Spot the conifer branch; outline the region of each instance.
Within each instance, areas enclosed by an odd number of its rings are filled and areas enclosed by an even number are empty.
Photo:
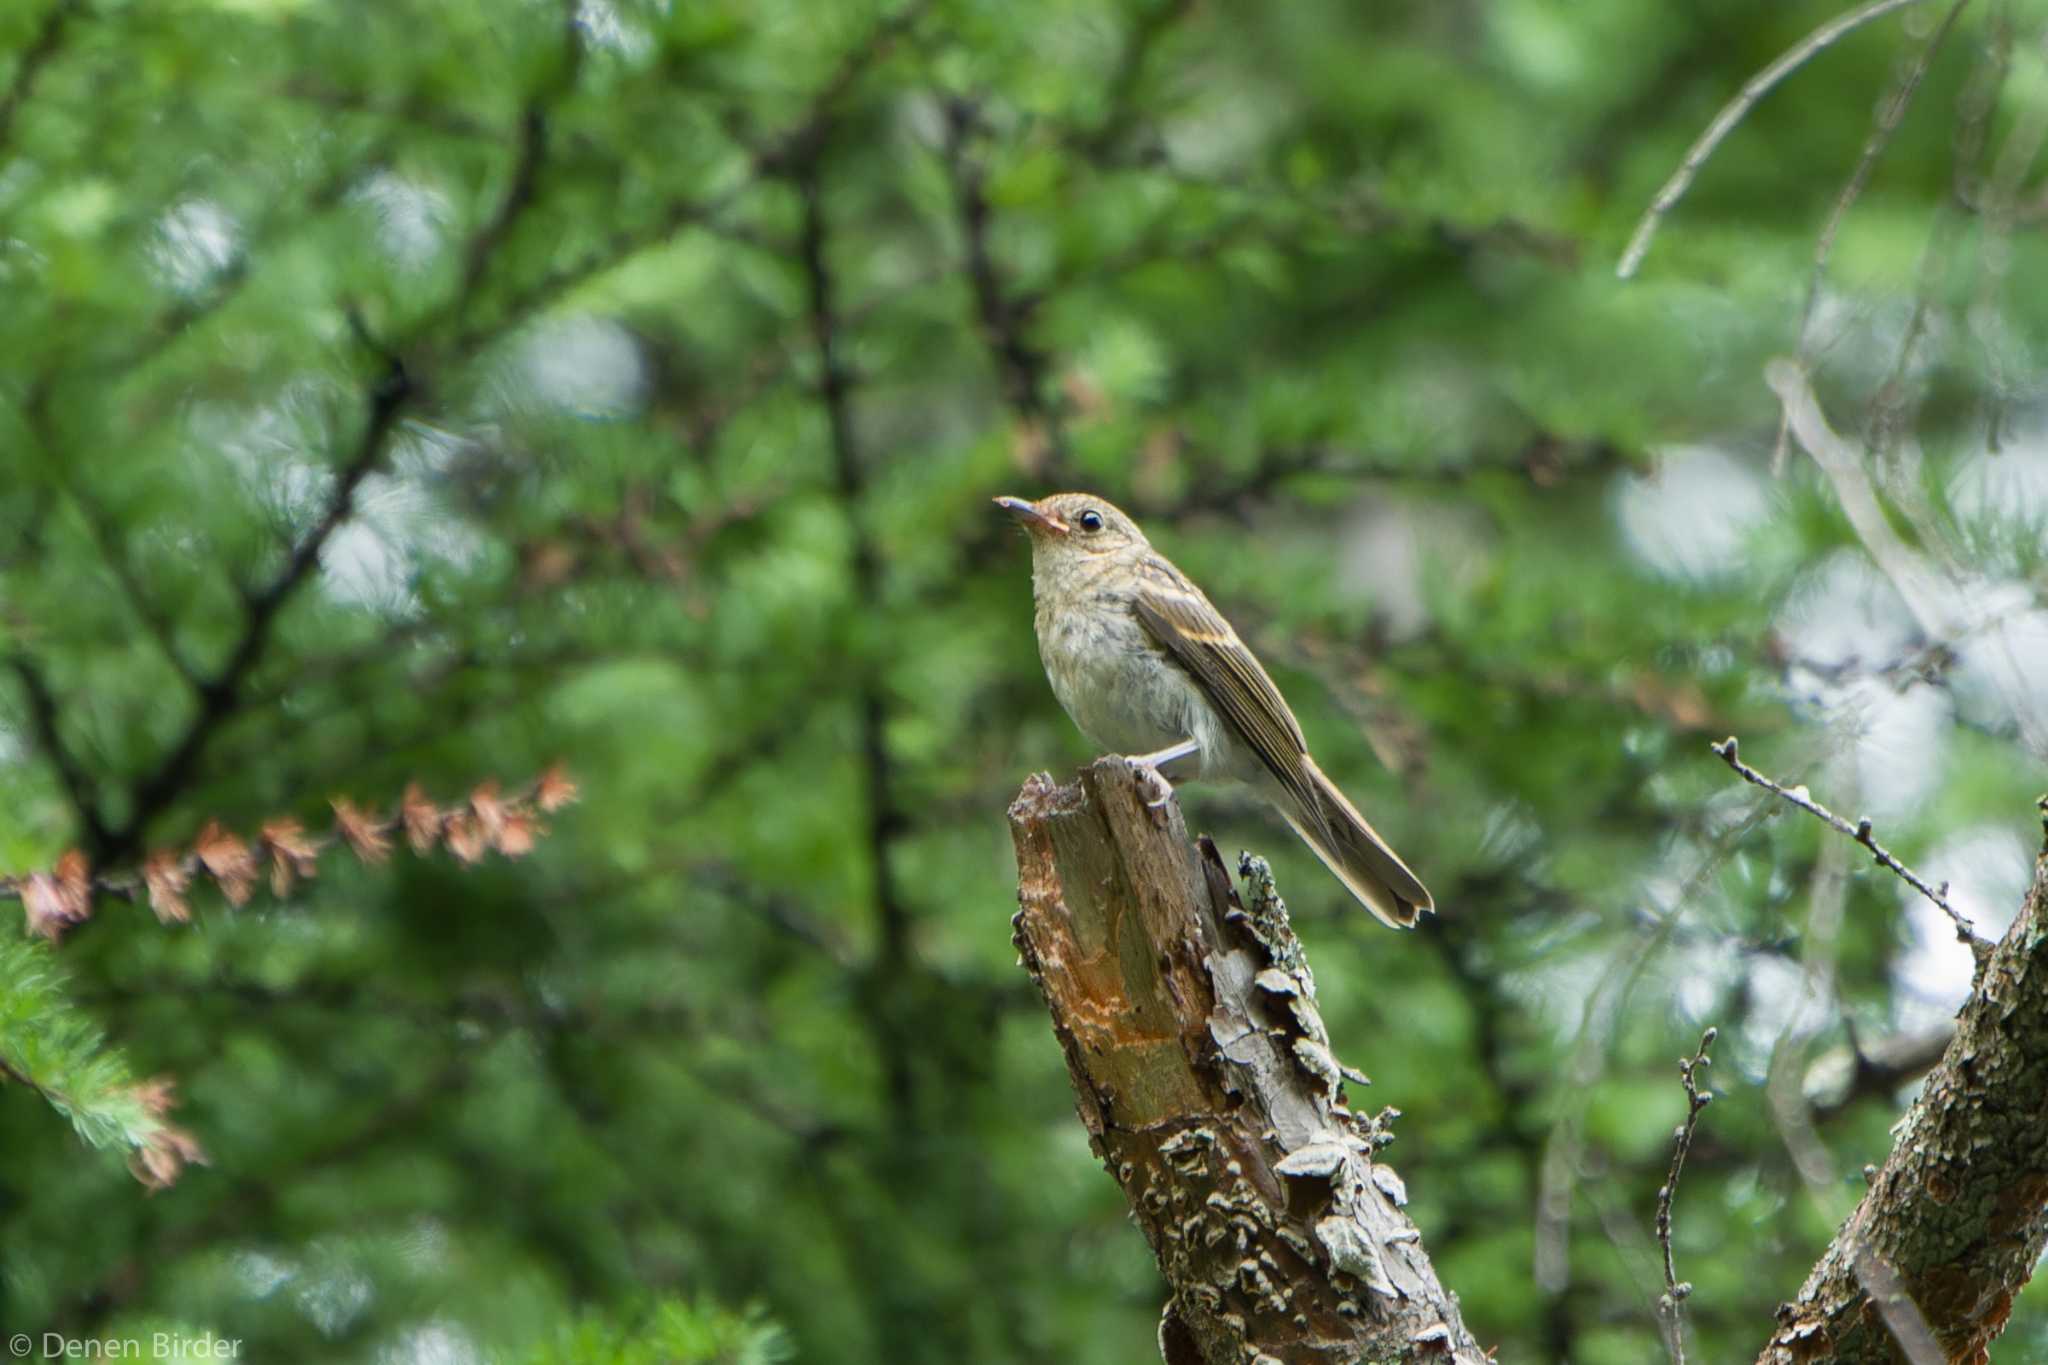
[[[13,1085],[32,1091],[69,1121],[82,1140],[95,1149],[122,1152],[136,1178],[153,1192],[173,1183],[187,1165],[205,1163],[204,1149],[191,1133],[167,1120],[176,1098],[170,1078],[137,1079],[124,1054],[106,1042],[99,1028],[69,998],[46,945],[0,934],[0,1090]]]
[[[91,1147],[123,1151],[134,1176],[153,1192],[173,1184],[187,1166],[207,1161],[197,1137],[167,1119],[176,1097],[170,1077],[137,1080],[125,1057],[69,998],[48,954],[67,930],[89,918],[99,897],[146,901],[165,925],[190,920],[189,892],[196,883],[211,881],[233,907],[247,904],[261,880],[280,899],[317,873],[320,855],[340,844],[364,864],[382,863],[399,837],[418,855],[442,846],[462,863],[474,865],[491,852],[514,859],[527,855],[545,829],[541,818],[577,799],[575,782],[559,764],[510,794],[494,780],[482,781],[458,802],[433,803],[417,782],[408,784],[396,809],[381,815],[340,796],[332,799],[333,821],[324,832],[312,832],[293,816],[272,817],[248,840],[210,819],[188,847],[151,852],[138,868],[94,874],[82,850],[68,850],[51,869],[0,878],[0,897],[21,900],[30,941],[0,933],[0,1083],[32,1090],[67,1119]]]

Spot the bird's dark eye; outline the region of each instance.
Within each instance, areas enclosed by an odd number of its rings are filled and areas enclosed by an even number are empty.
[[[1105,524],[1104,519],[1098,511],[1089,508],[1080,513],[1076,520],[1079,527],[1085,532],[1093,533],[1102,530]]]

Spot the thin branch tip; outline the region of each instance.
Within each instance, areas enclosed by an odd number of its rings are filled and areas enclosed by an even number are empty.
[[[1959,941],[1969,944],[1974,955],[1981,961],[1987,958],[1992,948],[1990,941],[1977,934],[1971,921],[1953,906],[1949,899],[1946,881],[1937,890],[1876,840],[1872,820],[1862,816],[1853,824],[1814,800],[1804,786],[1787,787],[1740,760],[1737,741],[1733,736],[1709,747],[1745,781],[1773,793],[1863,846],[1871,855],[1874,862],[1892,872],[1939,909],[1954,924]]]
[[[1674,1365],[1684,1365],[1684,1329],[1681,1306],[1693,1293],[1693,1283],[1677,1279],[1672,1245],[1673,1205],[1687,1159],[1696,1136],[1699,1115],[1713,1099],[1713,1092],[1698,1089],[1698,1072],[1711,1066],[1709,1050],[1718,1037],[1718,1027],[1710,1026],[1703,1031],[1698,1047],[1691,1056],[1679,1058],[1677,1065],[1687,1100],[1686,1118],[1673,1129],[1673,1157],[1666,1181],[1657,1191],[1654,1226],[1662,1254],[1666,1288],[1658,1301],[1658,1315]]]
[[[1771,90],[1812,58],[1852,30],[1919,0],[1871,0],[1864,5],[1839,15],[1818,27],[1747,81],[1710,122],[1651,201],[1634,230],[1616,268],[1617,279],[1628,280],[1635,275],[1665,217],[1675,207],[1719,145]]]

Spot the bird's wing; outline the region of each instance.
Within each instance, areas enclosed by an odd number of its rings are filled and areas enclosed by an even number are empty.
[[[1226,620],[1188,580],[1163,559],[1152,556],[1140,566],[1141,585],[1133,603],[1137,617],[1154,639],[1189,673],[1238,734],[1248,742],[1266,767],[1311,809],[1305,765],[1306,745],[1302,730],[1273,681]]]

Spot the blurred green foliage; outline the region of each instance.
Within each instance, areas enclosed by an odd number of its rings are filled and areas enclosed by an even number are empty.
[[[1748,114],[1664,225],[1637,281],[1612,275],[1633,222],[1723,100],[1832,11],[1812,4],[1511,0],[1433,5],[522,0],[21,0],[0,8],[0,640],[11,666],[0,811],[6,866],[26,873],[80,844],[100,867],[285,812],[323,824],[330,793],[389,809],[408,779],[445,798],[567,758],[587,794],[522,863],[327,859],[317,882],[236,912],[205,892],[182,928],[111,900],[61,945],[0,942],[0,1060],[63,1103],[98,1150],[27,1086],[0,1085],[0,1325],[79,1337],[213,1329],[258,1359],[771,1361],[784,1338],[711,1305],[761,1303],[805,1360],[1129,1362],[1151,1358],[1160,1285],[1074,1117],[1059,1054],[1009,945],[1012,870],[1002,810],[1025,773],[1087,758],[1037,668],[1023,545],[988,511],[988,495],[1092,486],[1132,509],[1273,664],[1320,756],[1437,893],[1443,917],[1413,936],[1377,932],[1282,829],[1230,792],[1190,792],[1196,823],[1272,856],[1309,944],[1338,1046],[1404,1114],[1392,1153],[1443,1278],[1503,1358],[1636,1363],[1657,1352],[1651,1208],[1683,1102],[1672,1061],[1720,1024],[1712,1107],[1678,1206],[1678,1258],[1703,1359],[1753,1352],[1888,1144],[1891,1085],[1802,1099],[1810,1064],[1941,1021],[1953,955],[1888,880],[1735,782],[1704,744],[1735,730],[1754,760],[1849,811],[1866,803],[1900,853],[2008,914],[2026,865],[2047,671],[1985,657],[1983,640],[2040,660],[2044,292],[2037,125],[2048,105],[2040,2],[1917,7],[1846,37]],[[1765,358],[1797,349],[1817,237],[1886,100],[1937,32],[1925,80],[1840,234],[1804,352],[1838,428],[1881,447],[1871,466],[1909,541],[2004,616],[1949,638],[1913,617],[1863,553],[1827,482],[1796,450],[1780,472]],[[123,1087],[162,1073],[212,1162],[146,1198],[118,1157],[147,1137]],[[2048,1353],[2048,1310],[2023,1296],[2004,1350]]]
[[[528,1355],[525,1365],[775,1365],[790,1358],[782,1330],[759,1320],[759,1314],[731,1314],[707,1304],[664,1300],[640,1314],[625,1314],[634,1320],[624,1327],[615,1319],[591,1314],[561,1332],[556,1341]]]

